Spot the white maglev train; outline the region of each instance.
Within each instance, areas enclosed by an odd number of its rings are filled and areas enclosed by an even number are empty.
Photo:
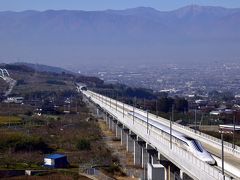
[[[199,141],[188,136],[182,133],[175,130],[172,130],[172,136],[177,139],[181,142],[180,145],[184,147],[183,148],[190,152],[199,159],[211,165],[215,165],[216,163],[215,159],[212,157],[210,153],[206,151]],[[148,118],[148,123],[158,129],[170,135],[170,128],[150,118]],[[147,122],[147,117],[138,113],[131,111],[129,111],[128,114],[145,122]]]

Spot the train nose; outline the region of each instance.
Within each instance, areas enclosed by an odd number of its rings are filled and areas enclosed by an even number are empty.
[[[207,158],[204,158],[204,161],[209,164],[211,165],[215,165],[216,163],[215,159],[214,159],[211,157]]]

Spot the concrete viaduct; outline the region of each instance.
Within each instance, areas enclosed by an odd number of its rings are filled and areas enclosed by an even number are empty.
[[[146,169],[146,176],[142,179],[155,180],[190,179],[209,180],[238,179],[239,175],[232,172],[226,172],[223,174],[219,166],[212,166],[196,157],[191,153],[182,148],[179,144],[178,140],[173,137],[172,142],[170,146],[170,136],[167,134],[141,120],[129,115],[128,112],[134,109],[140,113],[146,113],[146,112],[118,101],[96,93],[88,90],[80,90],[90,101],[96,105],[98,111],[104,112],[105,116],[105,120],[109,128],[114,131],[117,137],[121,138],[121,144],[126,147],[127,151],[132,153],[134,158],[134,164],[143,168]],[[149,113],[149,116],[156,117],[155,115]],[[240,155],[236,152],[236,157]]]

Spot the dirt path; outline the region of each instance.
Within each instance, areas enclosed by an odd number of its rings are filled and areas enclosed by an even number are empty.
[[[110,131],[104,121],[100,119],[99,121],[99,125],[102,131],[104,136],[103,138],[105,142],[112,152],[113,155],[117,156],[119,160],[121,165],[124,172],[127,176],[125,177],[115,177],[115,178],[120,180],[137,179],[143,175],[143,169],[141,168],[135,167],[133,163],[133,157],[132,153],[127,152],[125,146],[121,146],[121,141],[115,138],[115,132]]]

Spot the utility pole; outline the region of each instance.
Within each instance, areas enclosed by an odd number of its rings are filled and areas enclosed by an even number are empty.
[[[71,97],[70,99],[70,103],[68,105],[68,110],[70,114],[71,106]]]
[[[134,118],[135,114],[135,109],[133,105],[133,123],[134,125],[134,120],[135,116]]]
[[[172,124],[174,120],[174,104],[172,104],[172,114],[170,118],[170,149],[172,149]]]
[[[170,117],[170,149],[172,149],[172,117]]]
[[[157,100],[159,99],[156,99],[156,117],[158,117],[158,109],[157,106],[158,108]]]
[[[10,110],[9,105],[10,103],[8,101],[8,117],[9,127],[10,129]]]
[[[106,106],[106,96],[105,92],[103,92],[102,99],[103,102]]]
[[[110,109],[111,107],[111,97],[109,98],[110,100]]]
[[[223,136],[223,132],[221,132],[221,136],[222,148],[222,153],[221,154],[222,158],[221,156],[222,160],[222,170],[223,180],[225,180],[224,167],[224,145]]]
[[[124,117],[124,102],[123,104],[123,119]]]
[[[117,109],[118,103],[117,105],[118,99],[118,92],[115,93],[117,93],[116,106],[116,111]]]
[[[195,134],[197,131],[197,112],[195,108]]]
[[[105,97],[105,92],[103,92],[104,96],[102,96],[103,102],[105,105],[106,103],[106,98],[105,100],[106,95]]]
[[[133,102],[133,123],[134,125],[135,113],[135,109],[136,101],[136,97],[134,97]]]
[[[148,110],[147,111],[147,135],[149,132],[149,123]]]
[[[76,114],[78,114],[78,109],[77,98],[76,101]]]
[[[233,151],[235,148],[235,128],[236,118],[236,114],[234,112],[233,123]]]
[[[201,120],[199,124],[199,127],[202,126],[203,116],[204,118],[203,111],[201,114]],[[200,132],[200,127],[199,130]]]
[[[109,103],[108,96],[108,92],[106,90],[106,104],[108,107]]]
[[[145,101],[145,97],[144,100],[144,111],[146,108]]]
[[[172,119],[171,117],[172,121],[174,121],[174,103],[172,106],[172,117],[171,115]]]
[[[223,180],[225,180],[225,176],[224,163],[224,133],[229,133],[229,130],[224,129],[225,128],[220,126],[219,131],[220,134],[221,132],[221,149],[222,147],[221,152],[222,167],[222,172]],[[233,129],[230,130],[231,132],[232,130]]]

